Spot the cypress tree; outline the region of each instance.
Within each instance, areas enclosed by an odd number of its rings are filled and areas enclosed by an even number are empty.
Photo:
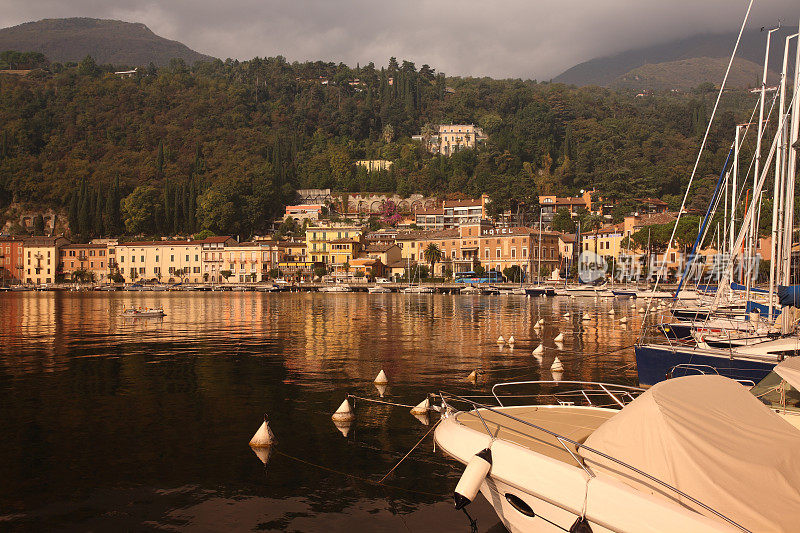
[[[98,187],[95,203],[95,207],[93,221],[93,234],[97,237],[103,235],[104,231],[103,212],[105,201],[101,187]]]
[[[78,228],[79,224],[79,193],[77,189],[72,192],[70,203],[68,217],[68,221],[70,232],[73,234],[77,234],[79,230]]]
[[[159,142],[157,157],[156,162],[156,171],[158,177],[162,177],[164,168],[164,149],[163,140]]]

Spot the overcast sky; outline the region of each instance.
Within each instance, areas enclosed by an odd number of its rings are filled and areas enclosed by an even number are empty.
[[[0,28],[38,19],[82,16],[142,22],[159,35],[182,42],[200,52],[222,58],[250,59],[255,56],[283,55],[290,60],[322,60],[339,62],[384,65],[391,56],[429,65],[450,75],[483,75],[547,80],[577,63],[600,56],[696,34],[738,31],[748,0],[392,0],[161,0],[3,0],[4,7],[0,12]],[[750,15],[751,26],[773,25],[779,17],[791,18],[785,22],[795,26],[800,15],[799,0],[757,0]]]

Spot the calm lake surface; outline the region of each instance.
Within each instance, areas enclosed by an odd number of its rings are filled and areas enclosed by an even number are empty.
[[[556,353],[566,366],[563,378],[637,384],[632,347],[641,315],[629,301],[511,296],[219,292],[209,293],[112,293],[28,292],[0,294],[0,526],[0,530],[109,530],[416,531],[470,531],[465,516],[452,508],[452,492],[463,468],[432,449],[432,435],[381,486],[369,482],[380,480],[429,429],[403,408],[357,401],[357,419],[345,438],[329,418],[347,394],[379,399],[373,380],[382,368],[390,381],[383,400],[416,405],[431,391],[486,395],[494,382],[551,378],[549,368]],[[247,444],[267,413],[278,441],[265,466]],[[469,507],[481,531],[504,532],[490,506],[481,497]],[[164,306],[165,318],[128,320],[120,316],[123,306]],[[541,366],[530,353],[542,340],[548,349],[559,332],[565,332],[564,350],[547,349]],[[494,340],[515,335],[515,349],[499,348]],[[475,368],[485,372],[476,386],[464,379]],[[538,334],[532,326],[543,317],[547,326]],[[581,321],[584,310],[593,314],[591,320]],[[627,326],[618,322],[623,315],[631,318]]]

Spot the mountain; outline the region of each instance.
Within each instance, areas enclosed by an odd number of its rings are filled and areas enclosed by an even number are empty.
[[[179,58],[190,64],[203,60],[212,60],[212,57],[196,52],[180,42],[166,39],[155,34],[144,24],[119,21],[87,18],[68,18],[64,19],[47,19],[22,24],[0,30],[0,50],[34,51],[43,53],[49,60],[58,62],[79,61],[90,54],[98,64],[110,64],[122,66],[142,66],[150,64],[165,65],[173,58]]]
[[[613,87],[618,88],[642,90],[646,89],[661,90],[675,89],[688,90],[708,82],[719,85],[724,75],[729,59],[725,58],[700,57],[660,63],[650,63],[634,69],[619,77],[609,84]],[[743,59],[736,58],[725,86],[733,88],[746,88],[759,86],[763,71],[762,65]],[[768,75],[768,83],[776,83],[780,77],[777,73],[770,71]]]
[[[696,58],[729,58],[737,37],[738,33],[698,35],[683,39],[622,52],[612,56],[596,58],[579,64],[565,71],[553,79],[554,82],[583,86],[588,85],[610,86],[619,78],[644,65],[665,63]],[[759,65],[763,64],[766,34],[757,29],[744,31],[736,58],[744,59]],[[784,38],[797,31],[797,27],[784,27],[773,34],[770,57],[770,66],[772,70],[779,70],[782,59]],[[713,81],[720,83],[723,70],[718,79]]]

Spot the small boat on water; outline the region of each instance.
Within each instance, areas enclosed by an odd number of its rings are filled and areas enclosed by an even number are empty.
[[[353,292],[351,288],[347,285],[331,285],[329,286],[321,287],[318,292],[337,293],[346,293]]]
[[[431,294],[435,292],[434,288],[429,286],[421,286],[419,285],[413,286],[406,287],[403,291],[404,293],[417,294]]]
[[[379,285],[374,285],[376,286],[372,286],[367,289],[368,293],[374,294],[379,293],[389,293],[393,292],[387,287]]]
[[[163,308],[148,308],[137,308],[123,309],[122,316],[126,318],[153,318],[164,317],[165,315]]]
[[[494,509],[504,526],[513,533],[564,531],[690,531],[694,532],[795,531],[800,519],[800,432],[738,383],[717,375],[697,375],[667,380],[646,391],[632,387],[584,382],[525,382],[494,385],[492,392],[499,406],[488,406],[459,396],[442,394],[442,419],[435,431],[436,445],[446,454],[467,467],[455,491],[456,506],[463,507],[480,491]],[[514,399],[500,394],[499,386],[527,386],[544,402],[531,405],[506,405]],[[564,393],[553,390],[558,386],[569,387]],[[467,410],[456,410],[456,405],[467,405]]]

